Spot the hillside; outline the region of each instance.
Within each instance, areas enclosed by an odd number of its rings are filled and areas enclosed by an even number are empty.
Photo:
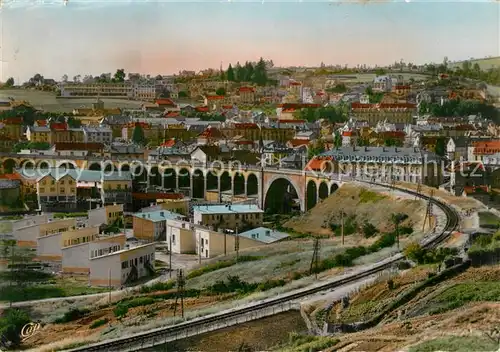
[[[419,200],[415,200],[400,192],[393,192],[383,189],[369,189],[353,183],[349,183],[344,185],[336,192],[318,204],[308,212],[303,215],[293,218],[284,224],[285,228],[290,228],[298,232],[328,235],[334,235],[329,225],[333,222],[340,225],[340,211],[343,210],[345,214],[345,219],[350,218],[355,218],[355,222],[360,226],[366,222],[373,224],[381,232],[393,230],[393,226],[391,222],[391,214],[396,213],[403,213],[408,215],[407,224],[413,224],[415,228],[421,228],[425,214],[425,203]]]
[[[345,352],[368,351],[390,352],[395,351],[418,352],[443,351],[497,351],[500,336],[490,338],[491,332],[500,326],[500,266],[491,267],[471,268],[462,273],[443,281],[422,289],[415,297],[386,315],[382,322],[370,329],[353,333],[339,333],[326,337],[302,338],[302,345],[299,339],[276,350],[290,352],[306,351],[305,345],[334,347],[322,350]],[[393,277],[394,287],[388,288],[387,277],[352,294],[347,308],[342,308],[339,302],[335,303],[325,301],[317,302],[315,320],[339,323],[367,321],[381,311],[381,307],[389,305],[417,285],[428,279],[430,273],[436,272],[436,266],[424,265],[405,271],[401,275]],[[329,312],[325,312],[325,307],[333,307]]]
[[[493,67],[499,67],[500,65],[500,56],[496,57],[486,58],[479,59],[467,60],[468,61],[473,65],[477,62],[482,70],[487,70]],[[462,67],[462,65],[465,60],[464,61],[456,62],[449,64],[449,68]]]

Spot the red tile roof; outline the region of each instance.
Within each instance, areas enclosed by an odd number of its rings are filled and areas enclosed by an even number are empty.
[[[348,137],[355,136],[358,134],[354,131],[344,131],[342,134],[342,136]]]
[[[222,134],[219,129],[215,128],[210,128],[210,127],[206,129],[197,137],[204,138],[218,138],[222,137]]]
[[[66,131],[68,127],[66,123],[51,123],[50,125],[50,129],[56,131]]]
[[[302,124],[306,122],[305,120],[293,119],[279,119],[278,122],[281,123],[285,123],[298,124]]]
[[[283,110],[282,108],[282,113],[292,113],[296,111],[296,109],[294,108],[284,108]]]
[[[37,120],[34,122],[38,125],[37,126],[43,127],[47,125],[47,120]]]
[[[196,111],[201,112],[208,112],[209,110],[210,109],[206,106],[199,106],[195,108]]]
[[[7,125],[18,125],[22,124],[23,120],[23,118],[21,117],[10,117],[12,118],[7,118],[3,120],[0,120],[0,122],[2,122]]]
[[[207,100],[222,100],[226,97],[218,95],[214,95],[212,96],[206,96]]]
[[[223,109],[227,109],[228,110],[233,109],[233,105],[223,105],[222,107]]]
[[[101,151],[104,149],[104,145],[101,143],[66,143],[62,142],[62,143],[57,142],[53,145],[55,145],[55,150],[57,151],[66,150],[64,151],[71,150],[96,151]]]
[[[290,81],[289,84],[291,86],[301,86],[302,84],[302,83],[294,81]]]
[[[169,140],[163,141],[165,142],[160,145],[163,147],[172,147],[174,146],[176,142],[175,139],[171,139]]]
[[[21,175],[17,173],[12,173],[14,174],[6,174],[0,175],[0,179],[17,180],[22,180],[22,179]]]
[[[182,199],[185,197],[181,194],[175,193],[153,193],[149,192],[147,193],[132,193],[132,197],[136,199],[144,200],[147,199],[168,199],[175,200]]]
[[[242,140],[240,141],[233,142],[236,144],[239,145],[253,145],[254,142],[249,140]]]
[[[379,133],[379,136],[383,138],[404,138],[406,135],[406,133],[402,131],[384,131]]]
[[[175,117],[180,116],[180,113],[176,111],[171,111],[167,113],[163,116],[166,117]]]
[[[473,142],[474,149],[473,154],[476,155],[490,155],[495,154],[500,152],[500,140],[496,140],[492,141],[481,141]]]
[[[158,99],[154,102],[157,104],[161,106],[165,106],[166,105],[171,106],[175,106],[176,104],[170,99],[166,98],[164,99]]]
[[[239,92],[253,92],[255,91],[253,87],[240,87],[239,90]]]
[[[317,108],[321,107],[321,104],[305,103],[284,103],[282,104],[278,104],[278,107],[285,109],[294,108],[294,109],[309,108]]]
[[[321,171],[325,169],[326,163],[333,161],[333,157],[315,157],[309,161],[305,168],[306,171]]]

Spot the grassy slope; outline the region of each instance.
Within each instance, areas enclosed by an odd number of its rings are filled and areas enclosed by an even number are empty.
[[[302,216],[292,219],[283,226],[291,228],[299,232],[307,232],[332,235],[332,232],[328,225],[331,222],[340,223],[340,210],[343,209],[347,216],[355,215],[358,224],[362,224],[365,220],[371,223],[381,231],[392,231],[392,225],[390,221],[390,217],[392,213],[402,212],[410,216],[408,222],[415,224],[417,228],[422,225],[423,217],[425,208],[425,204],[419,200],[405,199],[399,199],[393,196],[388,192],[383,194],[373,192],[352,184],[345,184],[337,191],[322,202],[316,205],[313,209]],[[378,209],[382,211],[374,211]]]

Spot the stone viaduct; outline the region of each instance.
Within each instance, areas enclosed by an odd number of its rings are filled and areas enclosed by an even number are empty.
[[[183,193],[195,199],[203,199],[206,192],[224,193],[236,197],[247,197],[254,200],[264,209],[280,206],[292,199],[298,199],[298,206],[301,211],[307,211],[316,205],[318,201],[324,199],[337,190],[344,183],[339,175],[310,172],[294,169],[285,169],[274,167],[266,167],[243,165],[236,161],[228,164],[216,161],[209,164],[205,164],[182,160],[174,163],[166,160],[108,159],[91,157],[40,155],[25,155],[0,153],[0,159],[3,172],[10,172],[17,168],[31,168],[44,169],[57,167],[62,168],[81,168],[91,170],[102,171],[106,174],[116,171],[130,171],[136,181],[143,184],[148,189],[159,187],[166,189],[179,190]]]

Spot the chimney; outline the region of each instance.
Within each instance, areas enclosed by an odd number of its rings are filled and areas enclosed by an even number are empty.
[[[160,215],[163,217],[165,217],[165,213],[163,212],[164,211],[160,212]]]
[[[228,205],[228,209],[231,210],[231,205]]]
[[[265,232],[266,236],[270,236],[270,230],[266,230],[266,234]]]

